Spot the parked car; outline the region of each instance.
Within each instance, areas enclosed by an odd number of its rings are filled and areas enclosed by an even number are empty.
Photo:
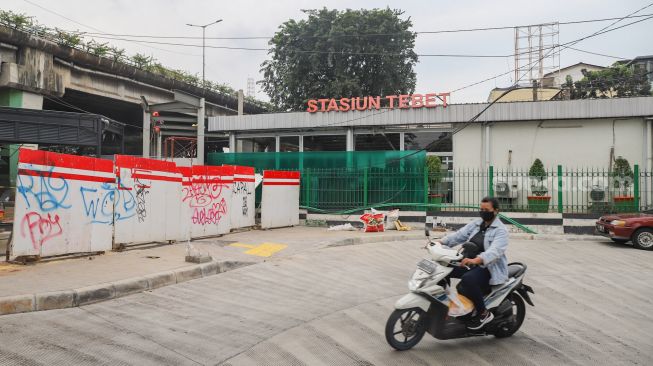
[[[620,214],[608,215],[600,217],[596,223],[595,232],[596,234],[611,238],[614,242],[621,243],[632,241],[634,247],[638,249],[649,250],[653,250],[653,212],[648,211],[643,213],[631,214]]]

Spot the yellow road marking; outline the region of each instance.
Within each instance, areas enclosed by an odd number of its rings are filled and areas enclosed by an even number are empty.
[[[244,252],[246,254],[264,257],[269,257],[278,252],[286,248],[288,246],[284,244],[270,243],[263,243],[259,245],[255,245],[240,243],[231,243],[230,246],[250,249]]]
[[[240,243],[233,243],[229,245],[235,247],[247,248],[250,249],[257,247],[255,245]]]
[[[275,253],[284,249],[288,246],[284,244],[267,243],[263,243],[257,247],[244,252],[247,254],[259,256],[264,257],[269,257]]]

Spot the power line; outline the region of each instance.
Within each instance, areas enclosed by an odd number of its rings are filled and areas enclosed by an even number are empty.
[[[103,30],[81,23],[55,11],[44,7],[36,3],[29,0],[22,0],[25,2],[32,5],[37,7],[45,11],[60,17],[85,28],[94,30],[98,32],[104,32]],[[198,55],[190,54],[156,47],[147,45],[143,42],[134,40],[125,40],[125,41],[141,45],[150,48],[162,51],[167,52],[183,55],[194,56],[200,56]],[[81,33],[86,33],[85,31]]]
[[[512,29],[516,27],[521,27],[536,26],[541,24],[531,24],[527,25],[505,26],[459,29],[410,32],[417,35],[422,34],[433,34],[454,33],[501,30]],[[100,31],[99,33],[89,32],[84,33],[93,36],[98,35],[116,37],[144,38],[161,39],[201,39],[201,37],[191,36],[170,36],[148,35],[123,34],[117,33],[105,33]],[[295,38],[331,38],[354,37],[367,37],[390,36],[403,35],[406,33],[371,33],[363,34],[360,33],[356,34],[341,34],[302,36]],[[268,40],[273,37],[267,36],[234,36],[232,37],[206,37],[206,39],[221,40]],[[606,18],[561,22],[555,22],[560,25],[567,25],[600,22],[621,19],[623,18],[613,17],[615,18]],[[649,16],[653,16],[653,13],[649,14],[634,15],[626,18],[641,18]],[[546,23],[550,25],[555,23]]]
[[[408,56],[404,53],[374,52],[367,52],[337,51],[307,50],[292,50],[292,52],[308,54],[352,55],[373,56]],[[515,56],[529,53],[527,50],[516,54],[496,55],[470,54],[442,54],[416,53],[416,57],[430,57],[453,58],[510,58]],[[269,52],[271,50],[267,48],[237,47],[228,46],[205,45],[206,48],[232,50],[255,51]],[[144,43],[185,47],[200,48],[204,46],[197,44],[175,43],[170,42],[148,41],[140,41]],[[124,41],[129,41],[128,39],[99,36],[94,38]],[[594,53],[590,51],[575,49],[576,51],[608,57],[619,58],[617,57]],[[559,47],[561,46],[544,47],[543,50]]]

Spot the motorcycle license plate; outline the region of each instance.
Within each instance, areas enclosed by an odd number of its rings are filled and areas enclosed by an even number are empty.
[[[417,265],[418,268],[423,271],[429,274],[433,274],[435,272],[436,268],[436,264],[428,260],[425,259],[420,261]]]

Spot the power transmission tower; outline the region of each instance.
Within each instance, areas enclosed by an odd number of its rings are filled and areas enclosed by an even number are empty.
[[[254,78],[248,78],[247,80],[247,84],[246,95],[249,97],[255,97],[255,82]]]
[[[514,57],[515,67],[514,82],[520,80],[527,84],[530,84],[535,81],[542,86],[542,79],[546,73],[559,70],[560,66],[559,31],[559,22],[527,26],[515,27],[514,40]]]

